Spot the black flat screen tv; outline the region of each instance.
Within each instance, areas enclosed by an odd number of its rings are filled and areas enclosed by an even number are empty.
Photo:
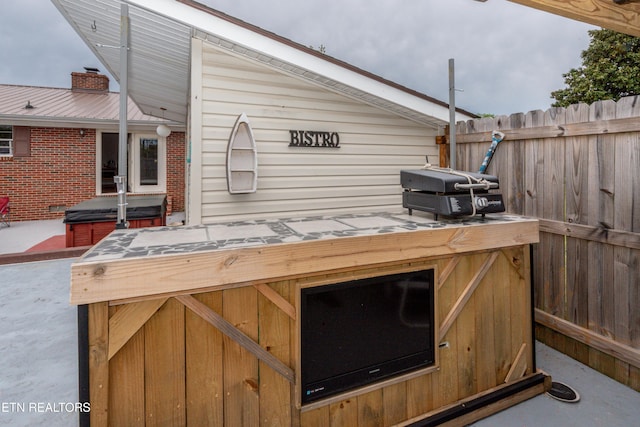
[[[303,404],[315,401],[398,375],[427,367],[435,363],[434,300],[434,269],[396,274],[301,289],[301,400]]]

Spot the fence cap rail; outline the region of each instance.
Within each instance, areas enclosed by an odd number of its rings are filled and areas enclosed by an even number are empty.
[[[640,120],[636,117],[626,118],[594,121],[590,122],[574,123],[526,128],[512,129],[501,129],[500,131],[505,134],[504,141],[549,138],[568,137],[610,134],[640,131]],[[456,143],[463,143],[491,142],[492,138],[492,131],[482,131],[484,132],[462,133],[456,133]],[[443,135],[444,143],[448,143],[448,137]]]

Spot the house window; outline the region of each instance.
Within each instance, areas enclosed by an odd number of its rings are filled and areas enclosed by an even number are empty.
[[[0,125],[0,156],[13,156],[13,130],[12,126],[8,125]]]

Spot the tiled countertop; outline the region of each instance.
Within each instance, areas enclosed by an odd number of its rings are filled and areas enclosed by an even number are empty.
[[[536,219],[500,214],[435,221],[431,215],[422,212],[409,215],[405,212],[370,213],[229,222],[198,226],[160,227],[114,231],[73,264],[71,279],[71,304],[82,304],[107,301],[142,299],[222,288],[226,286],[245,286],[296,276],[310,276],[324,272],[408,261],[534,243],[539,240],[539,227]]]
[[[432,215],[414,211],[414,215],[409,215],[405,212],[391,213],[386,212],[298,218],[271,219],[231,222],[216,224],[195,226],[165,227],[119,230],[113,232],[83,256],[82,261],[103,261],[159,255],[180,254],[199,251],[206,251],[315,240],[421,230],[492,224],[503,222],[523,221],[523,217],[500,214],[434,221]]]

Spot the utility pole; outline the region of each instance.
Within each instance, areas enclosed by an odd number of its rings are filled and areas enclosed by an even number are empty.
[[[456,169],[456,142],[455,119],[455,74],[454,59],[450,58],[448,63],[449,73],[449,132],[450,154],[450,163],[449,167],[452,169]]]

